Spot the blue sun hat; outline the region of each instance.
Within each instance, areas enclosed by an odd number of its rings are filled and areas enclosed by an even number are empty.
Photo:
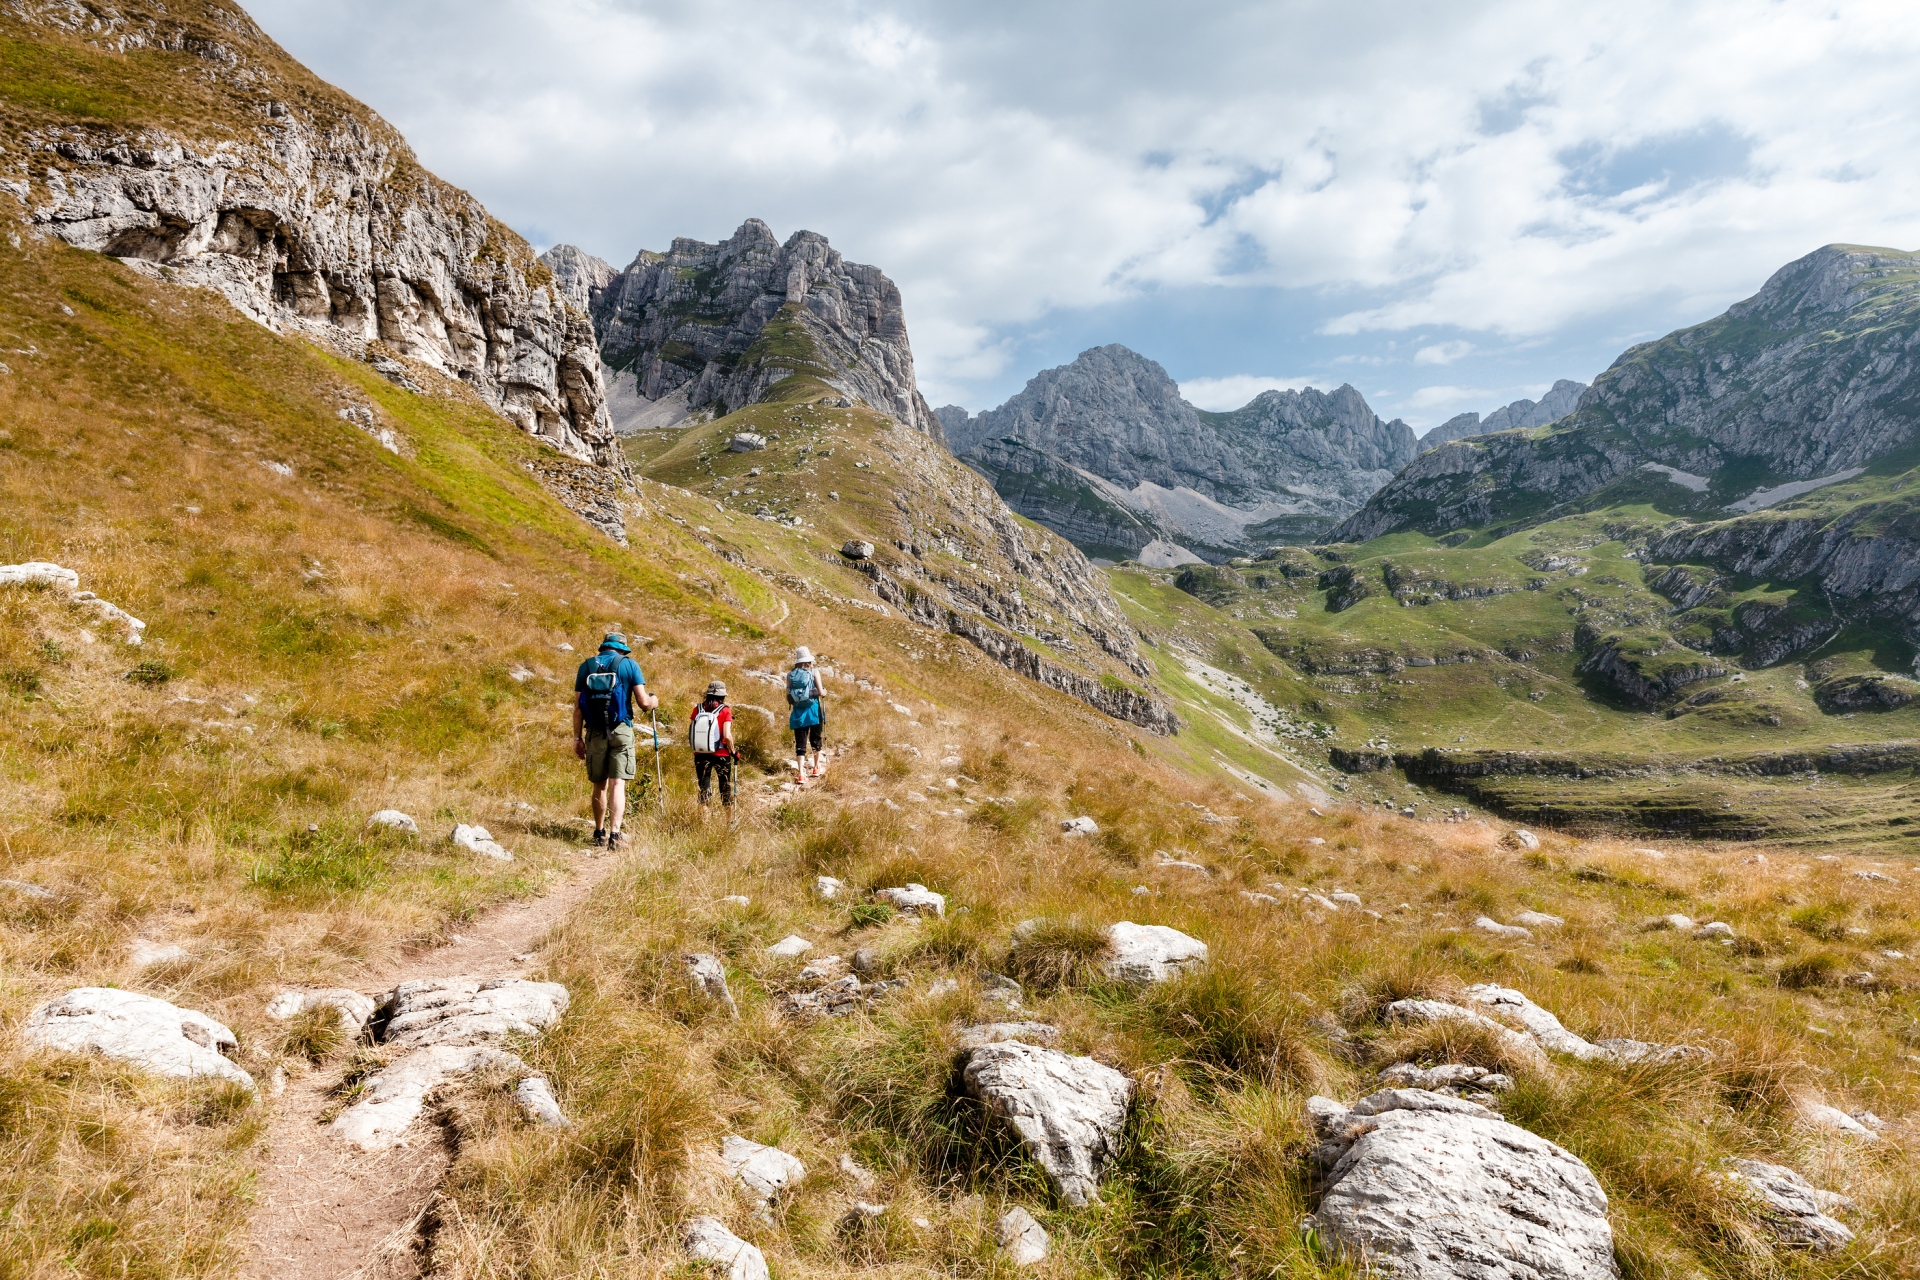
[[[618,631],[606,633],[599,647],[603,650],[611,649],[626,655],[631,652],[624,635]]]

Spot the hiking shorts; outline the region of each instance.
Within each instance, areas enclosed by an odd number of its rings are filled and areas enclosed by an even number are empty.
[[[631,725],[623,724],[614,727],[610,734],[588,734],[585,761],[590,782],[598,786],[610,780],[630,781],[636,776],[636,755],[634,747],[634,733]]]
[[[730,807],[734,802],[733,770],[735,762],[732,757],[708,754],[696,754],[694,758],[700,803],[709,804],[713,783],[717,779],[723,804]]]
[[[809,749],[816,753],[821,749],[823,725],[817,723],[812,725],[794,727],[794,731],[797,755],[808,753]]]

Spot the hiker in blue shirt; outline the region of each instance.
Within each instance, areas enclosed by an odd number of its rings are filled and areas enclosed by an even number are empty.
[[[653,710],[659,700],[647,692],[643,672],[631,656],[624,634],[612,631],[603,638],[597,654],[581,663],[576,676],[576,699],[572,718],[575,755],[584,761],[593,790],[594,845],[616,850],[624,846],[621,829],[625,805],[625,783],[635,777],[637,766],[632,718],[634,709]]]
[[[818,779],[825,774],[825,754],[822,750],[824,723],[824,691],[810,648],[801,645],[793,652],[792,667],[787,678],[787,697],[790,710],[789,725],[795,736],[797,778],[799,785],[806,786],[809,779],[808,755],[812,756],[811,778]]]

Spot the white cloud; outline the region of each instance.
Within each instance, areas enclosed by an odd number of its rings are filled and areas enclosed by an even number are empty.
[[[1227,411],[1241,408],[1262,392],[1268,390],[1296,390],[1308,385],[1311,380],[1303,378],[1282,378],[1263,375],[1231,375],[1223,377],[1205,377],[1186,380],[1179,384],[1182,397],[1197,408],[1214,411]]]
[[[1434,326],[1549,343],[1568,327],[1620,316],[1659,329],[1714,314],[1784,263],[1828,241],[1920,244],[1920,99],[1911,90],[1920,26],[1898,0],[1626,0],[1610,6],[1506,0],[1395,8],[1392,23],[1368,7],[1285,0],[1258,6],[1197,2],[1180,10],[1119,0],[949,5],[932,0],[702,3],[671,0],[252,0],[248,9],[293,52],[399,124],[429,164],[535,239],[572,241],[619,262],[681,234],[717,240],[751,214],[786,234],[803,227],[825,232],[848,257],[881,266],[901,285],[928,394],[941,399],[1006,368],[1021,334],[1062,312],[1125,303],[1158,288],[1210,285],[1286,287],[1336,301],[1321,333],[1335,338]],[[1456,343],[1442,343],[1413,358],[1431,364]]]
[[[1415,365],[1449,365],[1476,351],[1474,343],[1463,340],[1453,340],[1418,348],[1414,358]]]

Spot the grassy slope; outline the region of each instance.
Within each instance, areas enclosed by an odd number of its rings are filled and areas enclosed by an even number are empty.
[[[1317,586],[1319,572],[1339,566],[1297,550],[1228,573],[1203,571],[1198,597],[1172,588],[1177,572],[1118,569],[1110,576],[1142,628],[1252,682],[1269,700],[1298,719],[1323,719],[1336,727],[1341,746],[1372,743],[1400,750],[1523,750],[1652,766],[1652,777],[1583,783],[1561,778],[1487,782],[1476,795],[1541,823],[1606,821],[1713,831],[1719,815],[1800,843],[1904,847],[1920,801],[1910,774],[1798,781],[1689,773],[1695,762],[1794,748],[1909,740],[1920,737],[1920,704],[1889,712],[1829,713],[1816,704],[1809,663],[1828,663],[1824,670],[1900,670],[1910,656],[1903,644],[1871,627],[1856,627],[1800,660],[1751,672],[1724,658],[1728,676],[1686,686],[1685,696],[1712,695],[1650,712],[1631,706],[1596,678],[1578,672],[1577,627],[1622,637],[1660,655],[1639,660],[1644,672],[1703,660],[1668,637],[1679,625],[1710,626],[1698,610],[1675,622],[1672,604],[1643,585],[1651,572],[1625,554],[1624,531],[1658,525],[1664,516],[1651,506],[1618,506],[1451,548],[1418,534],[1396,534],[1341,554],[1368,593],[1341,610],[1329,608],[1339,590]],[[1372,775],[1350,783],[1371,797],[1419,804],[1424,798],[1396,775]],[[1751,600],[1792,602],[1793,585],[1737,584],[1719,615]],[[1388,595],[1383,570],[1390,564],[1406,584],[1411,606]],[[1828,511],[1856,495],[1816,493],[1801,501]],[[1442,664],[1370,671],[1389,659],[1434,659]],[[1449,587],[1498,592],[1485,598],[1442,599]],[[1548,556],[1571,557],[1572,568],[1541,569]],[[1861,477],[1868,499],[1880,492]]]

